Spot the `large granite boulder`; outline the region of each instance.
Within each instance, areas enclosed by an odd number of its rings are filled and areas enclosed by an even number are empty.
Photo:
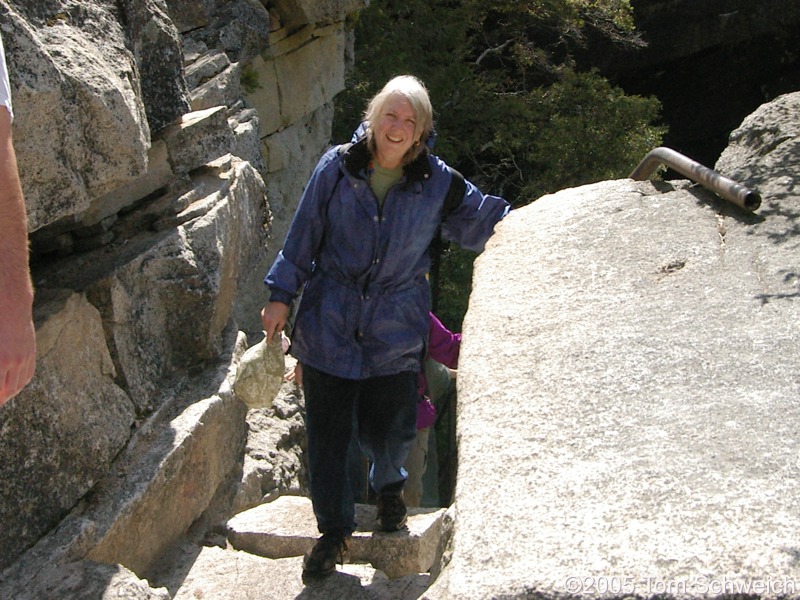
[[[121,6],[127,35],[135,57],[140,77],[142,95],[151,132],[156,132],[189,111],[188,92],[183,71],[182,42],[176,27],[168,15],[164,0],[121,0]]]
[[[191,186],[127,216],[131,221],[153,220],[158,230],[139,233],[128,238],[124,246],[111,250],[104,248],[74,257],[40,273],[37,278],[39,287],[73,287],[84,290],[103,316],[105,331],[120,381],[131,396],[140,414],[147,414],[156,404],[162,382],[176,371],[192,368],[214,359],[219,353],[222,332],[228,324],[240,281],[253,276],[246,268],[260,252],[259,223],[264,182],[248,163],[228,155],[194,172]],[[124,230],[125,222],[121,220],[117,225]]]
[[[271,24],[270,14],[262,3],[257,0],[217,0],[213,2],[192,2],[191,7],[196,7],[195,14],[207,23],[202,27],[186,32],[188,38],[203,42],[206,46],[224,50],[234,61],[248,62],[268,47]],[[186,19],[183,8],[188,4],[185,0],[168,0],[171,12],[181,21]]]
[[[209,25],[217,9],[218,0],[166,0],[166,7],[172,21],[180,33],[184,34],[196,29],[200,29]]]
[[[24,0],[13,4],[0,2],[5,24],[3,34],[7,52],[15,109],[15,143],[29,218],[31,232],[87,209],[90,202],[139,177],[147,170],[151,135],[189,111],[188,92],[183,74],[181,41],[160,0],[116,3],[90,2],[79,5],[60,0],[46,4]]]
[[[139,73],[133,56],[127,46],[127,37],[113,7],[104,3],[85,3],[80,10],[70,10],[65,2],[43,3],[25,1],[12,4],[0,2],[4,22],[3,39],[6,48],[15,111],[14,140],[28,213],[29,229],[33,231],[87,208],[93,197],[100,196],[146,171],[150,133],[140,87]]]
[[[543,197],[500,223],[484,254],[478,258],[459,365],[459,472],[455,497],[456,518],[451,561],[425,598],[588,598],[608,595],[691,599],[743,593],[755,598],[797,597],[800,575],[794,533],[800,526],[797,383],[800,330],[800,274],[797,267],[798,163],[798,93],[765,105],[743,123],[717,166],[723,174],[758,187],[765,199],[758,214],[747,213],[692,185],[623,181],[603,182]]]
[[[31,591],[43,589],[70,571],[70,564],[86,559],[108,565],[124,565],[139,577],[150,578],[152,571],[160,567],[162,557],[194,526],[203,531],[219,519],[216,510],[225,510],[238,478],[246,438],[245,405],[233,396],[231,385],[237,362],[247,343],[244,337],[231,330],[225,337],[228,353],[190,378],[184,376],[178,384],[161,391],[167,398],[161,408],[147,421],[137,423],[137,433],[114,460],[113,467],[59,524],[2,573],[0,580],[0,598],[41,598]],[[14,539],[9,539],[8,554],[20,550]]]
[[[8,542],[0,545],[0,568],[4,567],[58,523],[76,503],[106,474],[112,461],[128,441],[135,416],[133,403],[127,393],[117,385],[115,368],[105,340],[100,312],[83,296],[66,290],[47,294],[52,300],[39,303],[37,309],[37,344],[38,356],[36,376],[29,386],[0,411],[0,523]]]
[[[759,214],[769,218],[770,225],[778,225],[769,237],[784,243],[791,243],[790,235],[796,232],[796,211],[791,209],[797,201],[796,175],[800,169],[800,117],[800,92],[780,97],[774,101],[763,105],[745,119],[741,125],[730,135],[730,143],[717,162],[715,169],[737,179],[747,181],[760,191],[765,201]]]
[[[98,249],[38,274],[37,285],[41,299],[52,294],[60,302],[37,305],[43,314],[37,327],[39,362],[33,382],[0,412],[0,468],[4,482],[0,507],[0,525],[19,542],[2,546],[0,566],[5,566],[66,515],[109,469],[111,461],[128,442],[136,418],[138,425],[172,396],[175,380],[200,371],[229,352],[223,341],[240,279],[251,275],[239,269],[251,263],[258,248],[257,202],[263,197],[263,181],[248,163],[227,156],[196,172],[192,194],[181,196],[165,207],[161,218],[174,225],[164,231],[132,237],[123,250]],[[69,286],[81,293],[60,292]],[[243,411],[239,427],[244,427]]]

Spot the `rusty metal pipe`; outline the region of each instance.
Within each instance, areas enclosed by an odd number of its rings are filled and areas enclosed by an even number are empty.
[[[631,174],[630,178],[639,181],[646,180],[656,169],[662,163],[677,172],[706,187],[723,198],[747,210],[754,211],[761,206],[761,197],[759,193],[736,182],[667,147],[658,147],[647,154]]]

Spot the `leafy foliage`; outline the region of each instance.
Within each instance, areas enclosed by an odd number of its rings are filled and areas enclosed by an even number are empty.
[[[517,207],[560,189],[628,175],[642,157],[660,142],[664,129],[656,125],[660,108],[657,99],[627,96],[594,71],[577,71],[573,55],[584,45],[584,33],[589,27],[619,44],[638,44],[629,0],[373,0],[355,22],[356,63],[345,91],[338,97],[334,133],[336,141],[348,140],[369,98],[393,75],[413,73],[427,84],[434,107],[437,138],[436,152],[484,191],[505,197]],[[470,289],[473,254],[450,247],[442,258],[439,316],[450,327],[459,329]]]

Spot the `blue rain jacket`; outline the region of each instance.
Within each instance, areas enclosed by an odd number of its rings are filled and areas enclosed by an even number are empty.
[[[502,198],[483,194],[467,180],[463,201],[442,220],[443,206],[452,176],[446,164],[437,157],[427,152],[405,167],[402,179],[388,192],[381,210],[368,182],[370,155],[364,139],[351,146],[330,148],[320,159],[306,186],[283,247],[264,280],[271,290],[271,300],[288,304],[303,291],[293,330],[291,352],[298,360],[324,372],[346,379],[360,379],[409,371],[419,371],[428,335],[431,297],[427,274],[430,268],[429,247],[441,223],[442,237],[474,251],[482,251],[497,222],[507,214],[511,206]]]

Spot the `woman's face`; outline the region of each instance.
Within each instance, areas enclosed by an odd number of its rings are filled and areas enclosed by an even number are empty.
[[[388,98],[380,112],[376,122],[372,123],[374,138],[376,146],[376,159],[383,168],[395,168],[401,165],[404,155],[418,139],[416,131],[416,116],[410,103],[403,95],[395,94]]]

